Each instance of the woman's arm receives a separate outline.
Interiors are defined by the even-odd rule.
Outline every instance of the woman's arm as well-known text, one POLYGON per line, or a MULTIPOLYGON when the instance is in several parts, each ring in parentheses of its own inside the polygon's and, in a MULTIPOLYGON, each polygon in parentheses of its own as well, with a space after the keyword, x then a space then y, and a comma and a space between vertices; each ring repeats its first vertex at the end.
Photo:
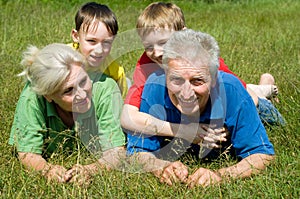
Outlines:
POLYGON ((32 169, 36 171, 40 171, 42 175, 46 177, 49 180, 55 180, 59 182, 68 182, 72 177, 72 175, 66 173, 67 169, 62 166, 58 165, 53 165, 47 162, 41 155, 32 153, 19 152, 18 154, 20 162, 26 167, 29 169, 32 169))

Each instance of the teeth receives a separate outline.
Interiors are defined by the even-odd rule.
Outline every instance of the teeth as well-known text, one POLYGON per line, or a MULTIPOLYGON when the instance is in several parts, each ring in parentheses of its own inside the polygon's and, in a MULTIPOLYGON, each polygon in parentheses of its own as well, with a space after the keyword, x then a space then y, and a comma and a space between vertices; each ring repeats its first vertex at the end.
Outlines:
POLYGON ((191 103, 195 101, 195 99, 189 100, 178 99, 182 102, 185 103, 191 103))

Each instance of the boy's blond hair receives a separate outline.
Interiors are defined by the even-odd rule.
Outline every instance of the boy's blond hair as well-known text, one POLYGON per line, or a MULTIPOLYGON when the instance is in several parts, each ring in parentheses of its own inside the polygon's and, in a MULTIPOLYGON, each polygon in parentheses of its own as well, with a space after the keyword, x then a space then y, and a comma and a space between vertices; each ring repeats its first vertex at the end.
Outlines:
POLYGON ((153 29, 162 28, 168 28, 172 30, 177 31, 182 30, 185 26, 185 20, 184 15, 181 9, 176 5, 172 3, 156 2, 152 3, 144 9, 144 10, 138 18, 136 27, 138 33, 140 37, 142 37, 150 33, 153 29))

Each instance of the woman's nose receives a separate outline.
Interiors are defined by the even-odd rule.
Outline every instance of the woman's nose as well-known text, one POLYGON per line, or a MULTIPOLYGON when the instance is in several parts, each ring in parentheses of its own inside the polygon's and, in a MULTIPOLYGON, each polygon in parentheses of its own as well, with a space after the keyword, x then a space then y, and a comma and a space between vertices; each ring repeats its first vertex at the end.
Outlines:
POLYGON ((87 95, 85 90, 81 88, 80 87, 77 91, 76 96, 77 99, 85 99, 87 95))

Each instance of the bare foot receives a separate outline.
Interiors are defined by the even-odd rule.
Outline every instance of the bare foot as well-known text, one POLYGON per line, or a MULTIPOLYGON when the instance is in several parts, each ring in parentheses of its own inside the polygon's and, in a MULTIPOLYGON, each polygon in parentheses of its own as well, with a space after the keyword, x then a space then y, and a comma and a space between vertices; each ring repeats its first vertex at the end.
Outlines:
POLYGON ((247 87, 254 91, 254 92, 257 96, 261 98, 270 99, 274 98, 275 102, 279 102, 278 98, 276 97, 278 94, 278 89, 276 85, 275 86, 275 81, 274 77, 270 74, 268 73, 264 73, 263 75, 262 73, 260 80, 259 85, 249 84, 247 84, 247 87))
POLYGON ((269 73, 265 73, 261 75, 259 85, 275 85, 275 81, 274 77, 270 74, 269 73))

